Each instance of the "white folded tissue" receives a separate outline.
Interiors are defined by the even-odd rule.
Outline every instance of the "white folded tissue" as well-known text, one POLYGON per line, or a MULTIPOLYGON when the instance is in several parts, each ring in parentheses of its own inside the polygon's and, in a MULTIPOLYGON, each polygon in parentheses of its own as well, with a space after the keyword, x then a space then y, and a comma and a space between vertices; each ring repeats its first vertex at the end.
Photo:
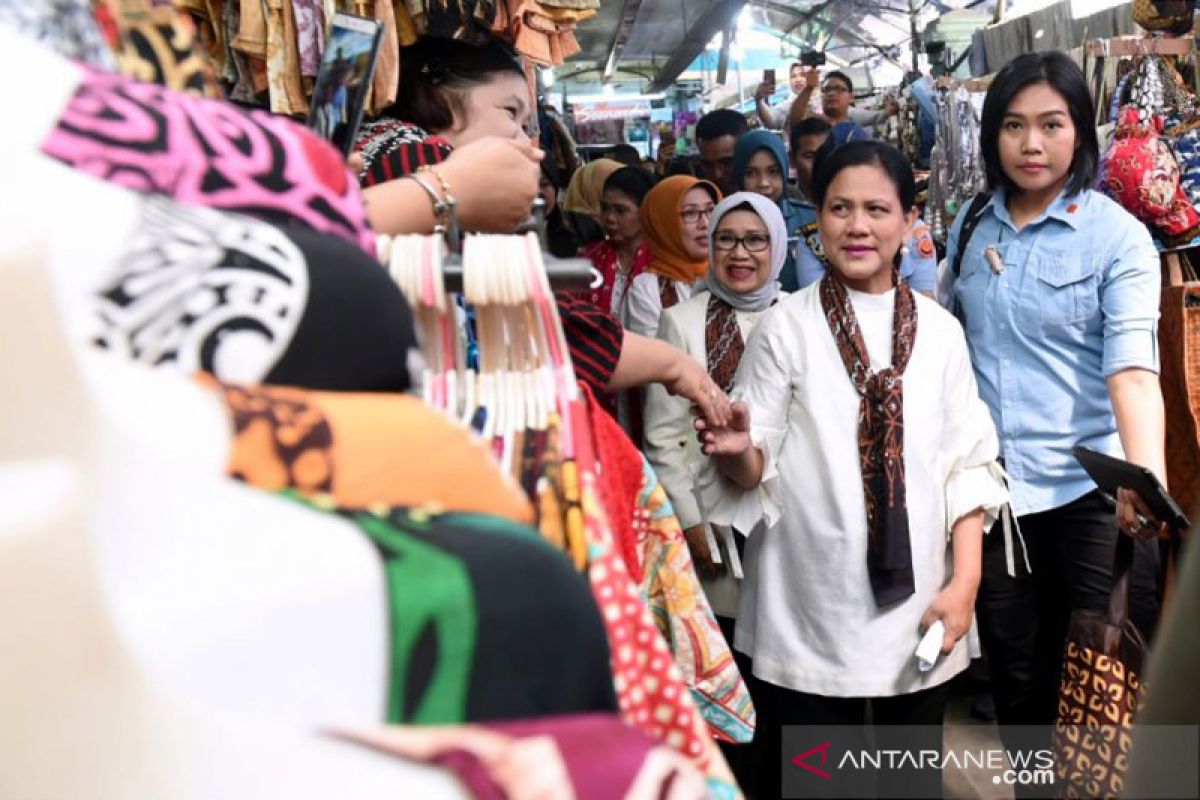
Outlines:
POLYGON ((927 672, 933 668, 940 654, 945 632, 944 624, 940 619, 933 623, 920 642, 916 650, 915 655, 918 661, 918 667, 921 672, 927 672))

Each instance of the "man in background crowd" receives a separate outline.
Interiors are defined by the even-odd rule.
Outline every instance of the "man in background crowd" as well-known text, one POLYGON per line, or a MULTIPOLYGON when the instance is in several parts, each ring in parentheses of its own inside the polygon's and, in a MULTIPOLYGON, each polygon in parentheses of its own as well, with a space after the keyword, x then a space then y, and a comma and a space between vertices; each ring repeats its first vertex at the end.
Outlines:
POLYGON ((733 173, 733 159, 737 141, 749 128, 747 121, 741 113, 732 109, 719 109, 704 115, 696 125, 696 136, 701 162, 706 178, 716 184, 723 195, 727 196, 737 191, 733 173))

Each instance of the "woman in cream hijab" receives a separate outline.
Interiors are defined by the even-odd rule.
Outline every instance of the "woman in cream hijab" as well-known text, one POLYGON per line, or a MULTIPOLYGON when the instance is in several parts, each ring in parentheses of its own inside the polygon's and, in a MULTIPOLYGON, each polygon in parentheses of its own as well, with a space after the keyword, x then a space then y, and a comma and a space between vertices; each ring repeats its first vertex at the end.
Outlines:
POLYGON ((599 221, 604 184, 610 176, 625 165, 611 159, 601 158, 588 163, 573 174, 569 183, 561 204, 567 224, 584 245, 604 239, 604 233, 599 221))
POLYGON ((671 176, 658 183, 644 198, 640 212, 644 239, 650 251, 651 261, 646 272, 634 279, 629 292, 629 320, 627 329, 646 336, 656 336, 661 311, 686 300, 703 287, 702 281, 708 272, 709 254, 709 223, 716 205, 722 198, 715 184, 689 176, 671 176))

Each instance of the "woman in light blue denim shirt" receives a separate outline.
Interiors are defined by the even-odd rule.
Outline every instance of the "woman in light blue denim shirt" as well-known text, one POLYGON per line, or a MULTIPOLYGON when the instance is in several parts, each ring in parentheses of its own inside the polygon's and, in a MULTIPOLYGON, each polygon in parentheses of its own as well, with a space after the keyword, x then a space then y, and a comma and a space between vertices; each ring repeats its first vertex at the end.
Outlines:
MULTIPOLYGON (((1055 719, 1062 653, 1070 612, 1077 608, 1105 609, 1112 589, 1112 562, 1119 527, 1143 537, 1134 509, 1150 515, 1139 497, 1122 489, 1116 515, 1070 452, 1077 443, 1147 466, 1165 482, 1163 401, 1158 381, 1157 324, 1161 281, 1158 255, 1146 228, 1111 199, 1092 190, 1099 159, 1092 101, 1081 70, 1061 52, 1022 55, 1002 69, 987 92, 982 119, 981 148, 993 194, 967 244, 954 287, 980 389, 997 426, 1024 552, 1014 558, 1008 533, 986 537, 982 583, 977 602, 981 637, 989 659, 1000 725, 1047 725, 1055 719)), ((1133 617, 1148 639, 1158 614, 1153 580, 1156 556, 1152 541, 1142 540, 1138 548, 1133 617)), ((949 236, 947 259, 953 264, 965 213, 957 220, 949 236)))

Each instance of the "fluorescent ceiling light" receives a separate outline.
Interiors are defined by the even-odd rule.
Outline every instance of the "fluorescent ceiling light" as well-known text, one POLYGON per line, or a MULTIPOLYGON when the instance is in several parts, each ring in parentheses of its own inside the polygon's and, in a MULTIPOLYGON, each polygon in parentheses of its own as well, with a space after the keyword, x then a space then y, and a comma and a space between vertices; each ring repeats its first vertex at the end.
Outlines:
POLYGON ((661 100, 666 96, 662 93, 646 94, 626 94, 607 93, 598 95, 569 95, 569 101, 573 103, 586 103, 631 102, 661 100))

